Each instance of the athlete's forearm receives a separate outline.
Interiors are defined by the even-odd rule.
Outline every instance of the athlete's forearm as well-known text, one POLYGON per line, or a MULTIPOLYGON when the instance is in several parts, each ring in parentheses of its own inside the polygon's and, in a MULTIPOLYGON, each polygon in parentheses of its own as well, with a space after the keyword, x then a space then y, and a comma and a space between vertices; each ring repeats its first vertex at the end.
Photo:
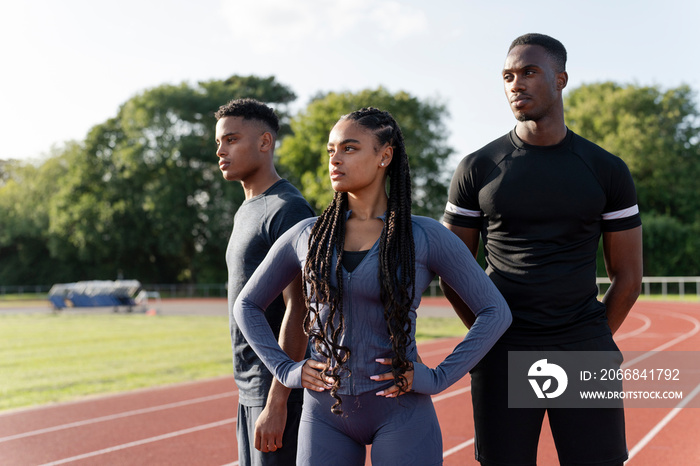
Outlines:
POLYGON ((471 328, 477 318, 474 313, 452 288, 440 278, 439 283, 444 295, 448 300, 456 313, 467 328, 471 328))
POLYGON ((640 294, 640 288, 636 281, 632 280, 628 280, 624 283, 620 283, 620 280, 614 280, 602 300, 606 307, 606 316, 613 335, 619 329, 640 294))

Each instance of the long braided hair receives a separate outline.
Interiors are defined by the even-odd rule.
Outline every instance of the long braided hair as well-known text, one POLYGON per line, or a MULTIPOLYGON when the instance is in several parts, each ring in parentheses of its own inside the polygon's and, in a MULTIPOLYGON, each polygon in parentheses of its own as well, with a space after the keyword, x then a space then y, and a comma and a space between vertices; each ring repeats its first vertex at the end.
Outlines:
MULTIPOLYGON (((412 231, 411 214, 411 186, 409 165, 402 132, 390 113, 369 107, 353 112, 340 118, 352 120, 373 132, 380 148, 387 143, 393 147, 393 157, 387 169, 389 184, 388 203, 384 227, 380 236, 378 277, 381 284, 381 300, 384 306, 384 315, 393 350, 391 369, 395 383, 405 393, 405 371, 412 369, 412 362, 407 359, 406 350, 411 342, 411 321, 409 317, 409 310, 415 295, 415 248, 412 231)), ((304 272, 304 281, 309 285, 303 288, 307 309, 304 324, 318 352, 326 358, 327 368, 323 374, 334 380, 329 394, 336 400, 331 409, 335 414, 342 414, 342 401, 337 392, 341 384, 341 372, 350 370, 345 366, 350 356, 349 348, 338 343, 345 329, 343 302, 342 262, 345 237, 345 224, 348 205, 348 193, 336 192, 331 203, 318 218, 311 232, 304 272), (330 310, 325 322, 319 322, 320 306, 326 304, 330 310), (331 286, 331 273, 336 275, 337 287, 331 286), (335 270, 331 270, 334 251, 337 255, 335 270)))

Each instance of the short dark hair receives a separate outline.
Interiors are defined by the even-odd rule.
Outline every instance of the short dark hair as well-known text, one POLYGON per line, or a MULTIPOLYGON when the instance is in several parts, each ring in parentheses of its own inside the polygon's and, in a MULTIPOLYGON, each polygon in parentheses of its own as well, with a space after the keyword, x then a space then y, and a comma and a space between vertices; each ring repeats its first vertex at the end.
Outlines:
POLYGON ((253 120, 261 122, 268 126, 273 132, 275 137, 279 131, 280 126, 278 117, 272 108, 263 103, 251 98, 241 98, 232 100, 226 104, 221 106, 215 113, 216 120, 226 117, 241 117, 245 120, 253 120))
POLYGON ((566 70, 567 53, 565 48, 561 42, 549 36, 537 33, 529 33, 520 36, 513 41, 508 50, 509 53, 514 47, 521 45, 536 45, 544 48, 547 53, 554 61, 557 68, 556 72, 562 72, 566 70))

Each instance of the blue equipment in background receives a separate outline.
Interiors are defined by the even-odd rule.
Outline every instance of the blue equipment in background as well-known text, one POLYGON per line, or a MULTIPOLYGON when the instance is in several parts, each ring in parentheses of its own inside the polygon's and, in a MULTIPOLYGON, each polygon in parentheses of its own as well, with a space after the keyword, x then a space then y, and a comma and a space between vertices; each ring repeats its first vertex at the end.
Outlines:
POLYGON ((136 304, 135 300, 142 286, 138 280, 121 280, 111 281, 95 280, 93 281, 83 281, 72 283, 56 284, 49 290, 48 298, 54 308, 58 310, 68 307, 101 307, 112 306, 116 312, 120 306, 127 307, 129 312, 136 304))

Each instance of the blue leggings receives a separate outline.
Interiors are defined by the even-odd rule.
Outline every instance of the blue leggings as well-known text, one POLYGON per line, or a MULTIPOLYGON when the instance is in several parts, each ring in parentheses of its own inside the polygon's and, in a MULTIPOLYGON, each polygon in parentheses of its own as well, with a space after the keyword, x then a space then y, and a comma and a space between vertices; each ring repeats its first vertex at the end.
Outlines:
POLYGON ((371 444, 372 464, 384 466, 395 465, 418 465, 423 466, 442 465, 442 435, 431 398, 427 395, 408 393, 395 398, 378 397, 372 392, 357 396, 341 395, 343 414, 338 415, 331 413, 331 407, 335 401, 328 392, 316 392, 305 390, 303 408, 299 430, 297 452, 297 466, 333 465, 344 466, 361 466, 365 465, 366 445, 371 444))

